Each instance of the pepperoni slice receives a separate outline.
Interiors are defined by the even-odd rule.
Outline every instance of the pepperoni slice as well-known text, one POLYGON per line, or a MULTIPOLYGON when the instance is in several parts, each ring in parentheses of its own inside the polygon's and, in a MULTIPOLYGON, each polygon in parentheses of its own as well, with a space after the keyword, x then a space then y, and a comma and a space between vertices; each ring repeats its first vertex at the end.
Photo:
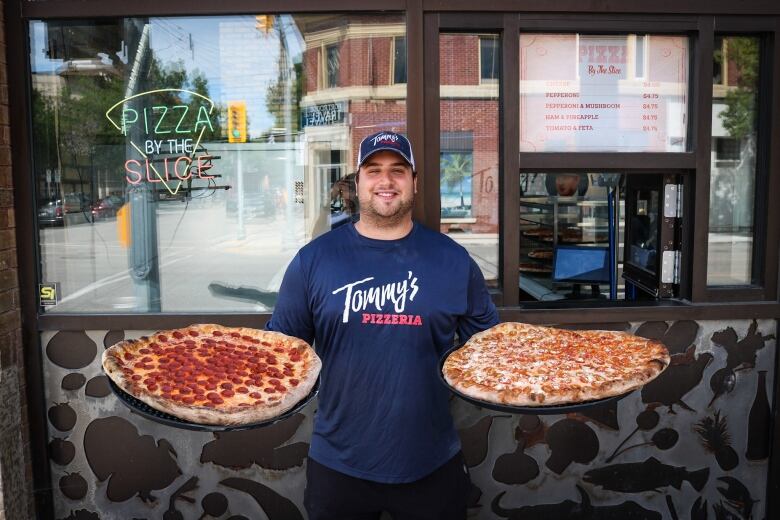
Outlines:
POLYGON ((230 336, 236 338, 240 338, 241 336, 242 335, 236 332, 232 332, 231 331, 230 336))
POLYGON ((258 392, 253 392, 249 394, 249 397, 251 397, 255 399, 260 399, 262 398, 262 394, 258 392))
POLYGON ((269 393, 275 393, 276 391, 276 389, 272 387, 268 387, 264 389, 264 392, 269 393))
POLYGON ((141 380, 142 378, 142 376, 137 374, 134 374, 131 378, 132 380, 137 381, 141 380))
POLYGON ((287 390, 285 386, 281 384, 276 386, 276 390, 280 392, 284 392, 287 390))
POLYGON ((204 387, 208 390, 215 390, 217 389, 217 385, 212 383, 207 383, 204 387))
POLYGON ((158 388, 158 386, 157 385, 152 383, 147 385, 147 389, 152 392, 156 391, 158 388))
POLYGON ((218 330, 214 330, 212 333, 212 335, 218 337, 223 336, 223 334, 222 332, 218 330))
POLYGON ((296 386, 301 382, 297 379, 291 378, 289 381, 290 384, 295 387, 296 386))
POLYGON ((226 390, 222 390, 220 393, 223 397, 228 398, 233 397, 235 394, 236 393, 231 390, 225 389, 226 390))
POLYGON ((126 360, 130 360, 134 359, 134 356, 128 352, 125 352, 124 355, 124 359, 126 360))
POLYGON ((280 353, 284 353, 285 351, 284 349, 280 347, 273 348, 274 352, 280 353))
POLYGON ((146 348, 141 348, 140 350, 139 348, 139 353, 144 354, 144 355, 149 354, 152 352, 150 349, 146 348))
POLYGON ((181 339, 184 338, 184 334, 183 334, 179 331, 174 331, 172 334, 173 337, 177 339, 181 339))
POLYGON ((162 342, 166 342, 168 341, 168 337, 164 335, 161 335, 157 336, 157 339, 162 342))
POLYGON ((242 386, 239 387, 235 389, 236 392, 244 394, 248 393, 248 389, 246 387, 242 386))
POLYGON ((232 390, 233 386, 231 383, 229 383, 225 382, 220 385, 221 388, 227 390, 232 390))
POLYGON ((193 337, 195 337, 199 336, 199 332, 195 330, 190 329, 189 331, 188 329, 188 334, 193 337))
POLYGON ((181 400, 186 404, 194 404, 196 399, 193 397, 187 396, 189 397, 185 397, 181 400))

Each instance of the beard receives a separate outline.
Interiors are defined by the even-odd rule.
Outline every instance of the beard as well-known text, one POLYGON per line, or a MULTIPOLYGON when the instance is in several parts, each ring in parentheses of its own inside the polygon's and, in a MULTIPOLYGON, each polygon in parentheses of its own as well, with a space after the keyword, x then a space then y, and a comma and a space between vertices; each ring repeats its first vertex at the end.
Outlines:
POLYGON ((360 218, 365 220, 378 227, 393 227, 404 221, 413 210, 414 202, 414 194, 407 199, 400 199, 396 205, 389 207, 380 204, 376 204, 374 198, 370 196, 366 199, 359 199, 360 206, 359 207, 360 218))

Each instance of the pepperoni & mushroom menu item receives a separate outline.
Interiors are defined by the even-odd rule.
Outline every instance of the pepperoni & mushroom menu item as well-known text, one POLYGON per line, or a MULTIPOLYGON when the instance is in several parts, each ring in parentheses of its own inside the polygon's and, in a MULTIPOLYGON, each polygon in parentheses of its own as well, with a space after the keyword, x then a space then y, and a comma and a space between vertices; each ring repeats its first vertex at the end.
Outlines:
POLYGON ((445 361, 442 369, 444 378, 449 385, 464 395, 487 402, 526 407, 570 404, 600 399, 623 394, 640 387, 657 377, 670 363, 669 352, 662 343, 621 332, 596 330, 590 331, 573 331, 516 323, 503 323, 475 335, 461 348, 451 353, 445 361))
POLYGON ((122 390, 156 409, 192 423, 216 425, 239 425, 256 423, 274 418, 289 410, 310 393, 317 379, 321 365, 320 359, 305 341, 278 333, 247 328, 231 328, 210 324, 202 324, 174 330, 161 331, 147 337, 122 341, 107 349, 103 354, 102 361, 105 372, 122 390))

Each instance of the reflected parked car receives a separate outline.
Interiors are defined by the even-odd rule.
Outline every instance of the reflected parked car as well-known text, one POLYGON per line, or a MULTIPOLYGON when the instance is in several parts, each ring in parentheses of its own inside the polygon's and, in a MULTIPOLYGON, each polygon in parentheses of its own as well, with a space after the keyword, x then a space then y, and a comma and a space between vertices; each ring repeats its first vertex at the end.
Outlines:
POLYGON ((58 226, 64 225, 64 209, 61 199, 55 199, 51 200, 46 200, 42 201, 38 209, 38 219, 39 225, 58 226))
POLYGON ((64 195, 64 204, 63 204, 65 213, 77 213, 87 211, 90 207, 90 199, 83 193, 69 193, 64 195))
POLYGON ((92 205, 91 210, 93 221, 116 217, 116 214, 124 203, 123 198, 115 195, 110 195, 97 201, 92 205))

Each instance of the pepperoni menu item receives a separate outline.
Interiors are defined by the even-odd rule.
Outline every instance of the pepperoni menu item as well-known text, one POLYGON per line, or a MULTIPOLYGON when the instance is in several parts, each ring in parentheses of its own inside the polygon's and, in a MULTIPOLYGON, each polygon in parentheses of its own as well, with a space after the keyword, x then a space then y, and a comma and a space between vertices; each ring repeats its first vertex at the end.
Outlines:
POLYGON ((640 387, 657 377, 670 363, 669 353, 662 343, 621 332, 605 331, 573 331, 516 323, 503 323, 475 335, 461 348, 451 353, 444 362, 442 370, 445 381, 460 393, 479 400, 513 406, 535 407, 578 403, 620 395, 640 387))
POLYGON ((310 393, 317 379, 321 365, 320 359, 305 341, 279 333, 246 328, 231 328, 209 324, 158 332, 148 337, 126 340, 112 346, 103 353, 102 361, 105 372, 122 390, 156 409, 192 423, 218 425, 241 425, 261 422, 278 416, 289 410, 310 393))

